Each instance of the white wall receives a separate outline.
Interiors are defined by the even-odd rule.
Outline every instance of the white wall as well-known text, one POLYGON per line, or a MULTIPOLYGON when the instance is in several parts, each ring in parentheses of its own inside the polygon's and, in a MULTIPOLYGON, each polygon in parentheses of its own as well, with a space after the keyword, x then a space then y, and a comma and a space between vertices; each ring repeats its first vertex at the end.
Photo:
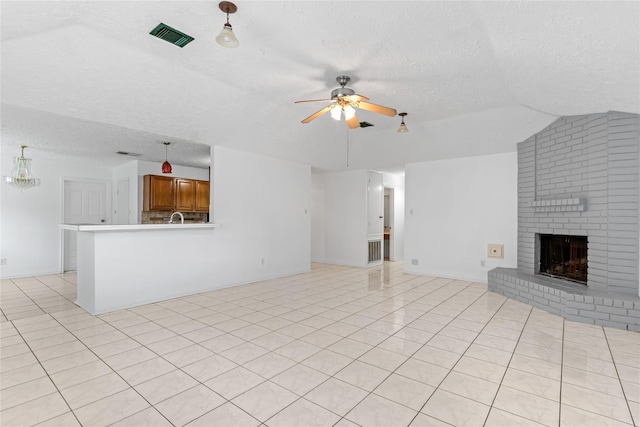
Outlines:
POLYGON ((311 199, 311 170, 309 166, 216 146, 213 155, 212 197, 213 221, 221 225, 213 233, 212 252, 205 255, 203 261, 214 267, 208 267, 209 281, 225 286, 310 271, 311 199))
POLYGON ((390 222, 392 239, 389 257, 391 261, 401 261, 404 257, 404 248, 405 194, 405 181, 404 176, 399 174, 383 173, 383 186, 386 188, 393 188, 393 207, 392 205, 393 214, 390 222))
POLYGON ((325 178, 326 174, 322 173, 311 173, 311 199, 312 203, 311 208, 311 259, 313 262, 326 263, 326 258, 325 233, 326 233, 325 198, 326 191, 325 186, 325 178))
POLYGON ((486 282, 488 270, 498 266, 515 268, 517 264, 517 153, 510 153, 408 164, 405 169, 406 198, 405 227, 405 272, 463 279, 486 282), (504 244, 504 259, 487 258, 487 247, 489 243, 504 244), (417 259, 419 264, 414 266, 411 259, 417 259), (485 267, 481 267, 481 259, 486 261, 485 267))
POLYGON ((135 160, 122 165, 112 168, 113 179, 112 188, 112 217, 115 224, 116 212, 119 210, 117 193, 118 187, 118 181, 126 179, 129 184, 129 207, 128 224, 135 224, 139 222, 138 218, 140 209, 138 205, 139 196, 138 193, 138 161, 135 160))
MULTIPOLYGON (((58 226, 62 221, 62 182, 63 178, 112 180, 111 167, 103 167, 100 163, 80 161, 76 159, 63 159, 49 160, 32 155, 32 173, 41 180, 41 186, 22 191, 0 183, 0 257, 8 259, 6 265, 1 266, 0 276, 4 278, 55 273, 59 273, 61 266, 61 231, 58 226)), ((5 176, 11 174, 13 153, 3 152, 1 162, 1 175, 5 176)))
POLYGON ((324 213, 314 214, 314 239, 323 239, 323 243, 315 241, 313 245, 314 249, 314 262, 324 262, 332 264, 366 267, 368 263, 367 256, 367 188, 368 170, 357 170, 334 173, 321 173, 314 177, 314 198, 323 196, 325 200, 313 200, 314 207, 324 206, 324 213), (320 252, 324 245, 324 255, 320 252))

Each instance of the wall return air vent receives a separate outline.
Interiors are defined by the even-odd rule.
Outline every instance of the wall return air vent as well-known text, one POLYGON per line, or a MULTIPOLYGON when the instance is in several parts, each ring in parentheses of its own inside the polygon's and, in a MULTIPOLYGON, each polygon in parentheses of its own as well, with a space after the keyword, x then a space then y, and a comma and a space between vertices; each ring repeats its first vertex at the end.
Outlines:
POLYGON ((182 48, 189 43, 194 40, 194 38, 163 23, 159 23, 150 33, 150 34, 161 39, 169 42, 173 44, 182 48))

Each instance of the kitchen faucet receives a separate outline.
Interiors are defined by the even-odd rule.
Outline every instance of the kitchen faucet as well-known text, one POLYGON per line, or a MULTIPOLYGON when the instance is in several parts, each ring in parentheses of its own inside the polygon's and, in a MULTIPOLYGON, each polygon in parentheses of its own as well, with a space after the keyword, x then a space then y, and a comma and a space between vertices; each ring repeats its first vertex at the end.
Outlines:
POLYGON ((169 223, 169 224, 173 224, 173 218, 176 214, 180 216, 181 220, 181 224, 184 224, 184 217, 182 213, 177 211, 173 213, 172 214, 170 218, 169 223))

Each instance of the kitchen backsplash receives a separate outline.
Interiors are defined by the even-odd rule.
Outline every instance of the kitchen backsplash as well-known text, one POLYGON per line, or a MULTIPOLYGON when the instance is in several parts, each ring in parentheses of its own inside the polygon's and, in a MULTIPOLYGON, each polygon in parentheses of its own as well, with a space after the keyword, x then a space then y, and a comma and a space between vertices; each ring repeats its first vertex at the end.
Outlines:
MULTIPOLYGON (((168 223, 172 212, 164 211, 141 211, 141 222, 144 224, 151 224, 168 223)), ((207 221, 208 213, 204 212, 183 212, 184 219, 184 223, 206 223, 207 221)), ((179 215, 174 215, 174 222, 180 222, 180 218, 179 215)))

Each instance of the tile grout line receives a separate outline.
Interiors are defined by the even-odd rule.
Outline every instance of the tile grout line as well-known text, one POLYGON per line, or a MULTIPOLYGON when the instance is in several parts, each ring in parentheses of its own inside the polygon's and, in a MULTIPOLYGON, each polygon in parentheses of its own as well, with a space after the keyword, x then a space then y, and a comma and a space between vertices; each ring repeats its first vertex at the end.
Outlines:
MULTIPOLYGON (((417 349, 413 352, 411 356, 407 357, 407 359, 392 371, 390 373, 380 384, 381 384, 385 381, 390 377, 414 355, 427 345, 429 341, 434 338, 438 334, 436 333, 424 343, 417 349)), ((436 308, 446 302, 451 298, 463 292, 471 286, 475 282, 471 282, 471 283, 453 294, 446 299, 442 301, 438 304, 430 309, 429 311, 424 313, 425 314, 429 313, 432 310, 436 308)), ((457 318, 461 314, 468 309, 471 305, 479 300, 482 296, 486 294, 487 290, 480 295, 461 312, 458 316, 454 317, 448 322, 442 326, 439 331, 443 330, 447 326, 457 318)), ((443 288, 447 285, 456 280, 452 279, 444 284, 438 288, 433 290, 427 294, 420 297, 413 301, 414 302, 433 292, 443 288)), ((375 394, 373 390, 371 391, 365 390, 368 394, 351 409, 352 410, 368 397, 373 394, 375 394)), ((412 419, 409 424, 415 419, 422 409, 427 402, 425 402, 412 419)), ((393 402, 414 411, 414 408, 410 408, 401 403, 388 399, 393 402)), ((414 321, 419 319, 423 316, 415 319, 411 322, 403 327, 408 327, 414 321)), ((435 387, 434 392, 436 391, 438 387, 435 387)), ((375 348, 378 347, 379 344, 373 347, 375 348)), ((444 380, 446 377, 439 383, 441 384, 444 380)), ((365 354, 373 349, 368 350, 365 354)), ((390 336, 390 337, 395 335, 395 333, 390 336)), ((362 363, 367 363, 366 361, 362 363)), ((382 395, 381 397, 385 398, 382 395)), ((341 418, 345 418, 344 416, 341 418)), ((348 420, 352 422, 354 421, 348 420)), ((399 375, 404 376, 400 374, 399 375)), ((371 365, 374 366, 376 365, 371 365)))
MULTIPOLYGON (((305 393, 305 395, 316 389, 331 379, 334 378, 339 381, 344 382, 338 378, 335 378, 335 374, 329 376, 326 380, 322 382, 310 390, 305 393)), ((269 419, 276 416, 276 415, 295 403, 297 401, 301 399, 309 400, 304 398, 304 396, 299 396, 298 394, 298 399, 288 405, 284 407, 269 418, 269 419)), ((351 408, 351 410, 354 408, 370 395, 372 393, 357 386, 349 383, 346 384, 348 384, 361 389, 369 394, 365 395, 362 400, 361 400, 351 408)), ((344 339, 353 334, 361 330, 366 329, 366 326, 367 326, 375 322, 380 320, 380 318, 376 319, 372 319, 372 322, 364 326, 360 327, 361 328, 347 336, 342 338, 343 339, 344 339)), ((312 357, 321 351, 326 350, 331 351, 333 350, 328 350, 328 346, 323 348, 319 351, 308 357, 300 362, 298 362, 294 360, 297 364, 301 364, 306 360, 312 357)), ((345 417, 338 414, 327 408, 322 407, 326 410, 335 414, 340 417, 338 421, 336 422, 340 422, 345 417)), ((430 293, 440 289, 442 288, 453 281, 454 280, 451 280, 436 289, 432 290, 430 293)), ((356 314, 369 308, 370 307, 363 307, 362 310, 353 313, 349 313, 349 317, 356 314)), ((303 365, 309 368, 317 371, 326 375, 328 375, 327 374, 312 367, 305 365, 303 365)), ((412 301, 414 302, 418 299, 422 298, 429 294, 426 294, 419 297, 412 301)), ((305 336, 309 335, 314 332, 311 332, 311 333, 304 335, 299 338, 296 338, 296 340, 299 340, 305 336)), ((377 345, 372 347, 373 348, 364 353, 365 354, 369 351, 373 350, 372 349, 377 347, 377 345)), ((352 363, 358 359, 355 359, 346 366, 348 366, 352 363)), ((392 375, 394 371, 388 375, 385 379, 392 375)), ((258 386, 259 385, 257 385, 246 391, 248 391, 258 386)), ((340 321, 336 321, 331 324, 339 323, 338 322, 340 321)), ((442 301, 441 300, 441 304, 445 302, 446 300, 442 301)), ((460 290, 456 294, 464 290, 464 289, 460 290)), ((363 298, 365 297, 363 297, 356 299, 358 300, 363 298)), ((343 368, 338 371, 339 373, 340 371, 345 368, 343 368)), ((267 381, 272 381, 269 379, 267 379, 267 381)), ((435 278, 431 280, 435 280, 437 278, 435 278)), ((415 287, 417 287, 422 285, 418 285, 415 287)), ((392 336, 394 335, 390 335, 388 338, 392 336)), ((430 281, 426 282, 425 283, 425 284, 429 282, 430 281)), ((434 308, 438 306, 434 306, 433 308, 434 308)), ((340 306, 337 306, 335 309, 340 306)), ((322 329, 318 329, 316 330, 320 330, 322 329)), ((419 349, 415 351, 417 352, 419 349)), ((311 401, 311 403, 315 403, 311 401)), ((397 403, 399 402, 395 402, 393 403, 397 403)), ((265 422, 268 421, 267 419, 265 422)), ((356 300, 351 301, 352 302, 356 300)), ((345 303, 348 304, 350 303, 345 303)), ((341 304, 344 305, 346 304, 341 304)), ((378 304, 373 304, 376 305, 378 304)), ((398 310, 393 310, 396 311, 398 310)), ((300 322, 295 322, 298 323, 300 322)), ((363 343, 366 344, 368 343, 363 343)), ((270 351, 273 352, 275 351, 270 351)), ((336 353, 339 354, 341 353, 336 353)), ((282 356, 285 357, 287 356, 282 356)), ((289 359, 292 360, 294 359, 289 359)), ((365 363, 367 362, 362 362, 365 363)))
POLYGON ((562 394, 564 382, 564 376, 563 378, 564 370, 564 354, 565 346, 566 324, 566 320, 563 316, 562 321, 562 342, 560 366, 560 383, 559 396, 558 419, 558 427, 561 427, 562 415, 562 394))
MULTIPOLYGON (((18 328, 17 328, 14 323, 14 327, 24 342, 27 346, 38 363, 43 371, 45 372, 46 376, 56 389, 56 393, 61 397, 65 404, 76 420, 81 425, 80 421, 77 417, 75 413, 71 408, 67 400, 61 392, 57 384, 53 380, 47 371, 38 357, 36 356, 28 342, 25 340, 18 328)), ((64 414, 60 414, 47 419, 40 422, 38 424, 45 422, 64 414)), ((50 318, 57 321, 54 317, 49 314, 47 314, 50 318)), ((36 400, 34 399, 24 403, 22 404, 36 400)))
MULTIPOLYGON (((512 351, 511 350, 511 355, 505 369, 505 371, 500 381, 498 388, 494 397, 491 402, 490 409, 482 426, 486 425, 487 422, 492 409, 494 408, 494 404, 503 382, 507 374, 510 365, 513 358, 515 354, 516 349, 519 343, 522 336, 533 311, 533 308, 530 308, 529 312, 521 330, 515 345, 512 351)), ((516 414, 512 415, 521 416, 516 414)), ((538 421, 530 420, 536 422, 538 421)), ((508 301, 508 299, 504 302, 508 301)))
MULTIPOLYGON (((509 299, 505 299, 500 305, 500 306, 494 313, 489 320, 487 320, 482 328, 476 335, 473 341, 471 341, 465 350, 451 368, 448 368, 449 371, 434 389, 434 391, 427 401, 422 405, 418 412, 414 417, 411 422, 413 422, 418 415, 422 410, 431 398, 435 392, 439 389, 442 384, 453 370, 460 360, 466 353, 469 347, 474 343, 477 338, 487 326, 490 321, 494 318, 499 311, 506 303, 509 299)), ((445 325, 445 327, 448 326, 463 313, 468 310, 471 305, 479 300, 484 296, 489 294, 487 289, 483 294, 478 296, 475 301, 471 304, 445 325)), ((445 421, 437 418, 438 420, 446 423, 445 421)), ((428 341, 426 342, 423 347, 427 345, 428 341)), ((469 399, 468 397, 462 396, 461 397, 469 399)), ((469 400, 474 400, 473 398, 469 400)), ((445 328, 443 327, 441 330, 445 328)), ((452 393, 457 394, 458 393, 452 393)))
MULTIPOLYGON (((50 316, 55 320, 72 335, 80 342, 85 346, 85 349, 89 351, 97 357, 97 359, 109 367, 110 370, 121 378, 128 387, 134 391, 152 407, 155 409, 155 406, 153 405, 143 396, 127 381, 121 376, 119 372, 111 367, 104 359, 94 352, 94 350, 86 345, 81 338, 76 335, 57 319, 50 316)), ((74 409, 71 409, 71 407, 64 396, 61 392, 56 383, 51 379, 47 370, 42 366, 43 370, 47 373, 47 375, 50 379, 69 408, 82 427, 82 424, 78 418, 76 414, 74 409)), ((121 392, 121 391, 109 395, 88 403, 77 408, 76 410, 106 399, 117 394, 121 392)), ((114 421, 114 423, 120 421, 145 410, 149 408, 144 408, 142 410, 118 420, 114 421)), ((74 385, 69 387, 68 388, 83 384, 93 380, 92 379, 74 385)), ((108 373, 95 378, 94 379, 102 377, 108 375, 108 373)), ((39 359, 34 355, 40 364, 41 363, 39 359)), ((118 328, 114 328, 120 332, 121 332, 118 328)), ((168 419, 166 420, 173 425, 168 419)), ((160 414, 166 419, 162 413, 160 414)), ((65 355, 60 357, 67 357, 65 355)), ((66 370, 74 369, 70 368, 66 370)), ((106 324, 107 322, 103 320, 106 324)), ((108 324, 112 327, 114 326, 108 324)))
MULTIPOLYGON (((296 366, 300 365, 316 371, 317 369, 301 363, 318 353, 325 350, 332 352, 329 348, 335 344, 348 338, 359 331, 365 330, 384 334, 385 338, 374 345, 369 344, 376 340, 370 340, 366 342, 355 340, 372 348, 356 358, 337 352, 336 353, 349 358, 348 364, 329 376, 328 378, 303 395, 292 393, 298 397, 290 404, 280 409, 268 419, 277 416, 296 402, 303 399, 310 401, 303 396, 316 389, 327 381, 334 379, 337 381, 343 381, 335 376, 340 372, 360 359, 361 357, 377 348, 401 355, 406 359, 379 382, 371 391, 362 388, 348 382, 346 383, 366 392, 364 398, 360 400, 349 408, 344 416, 337 414, 339 424, 342 420, 349 420, 346 415, 372 395, 380 396, 375 393, 375 390, 393 375, 414 355, 430 343, 437 336, 465 341, 456 337, 455 329, 452 336, 442 334, 444 329, 454 327, 452 323, 466 312, 474 314, 474 305, 485 296, 491 293, 485 290, 479 295, 472 294, 475 298, 472 302, 467 302, 466 298, 455 299, 455 297, 462 294, 470 297, 466 291, 471 290, 474 282, 468 283, 454 293, 446 292, 446 297, 443 297, 444 292, 437 292, 448 287, 454 280, 449 280, 438 287, 432 289, 428 285, 432 281, 441 278, 432 278, 426 282, 412 283, 416 278, 406 274, 399 269, 391 270, 389 277, 378 274, 377 277, 382 282, 382 286, 376 283, 375 288, 372 288, 370 284, 368 289, 362 290, 357 287, 366 285, 367 278, 354 273, 350 269, 323 269, 316 276, 305 280, 304 275, 300 275, 297 279, 283 282, 278 282, 267 281, 264 291, 250 283, 242 292, 227 292, 220 295, 224 297, 218 305, 229 304, 236 307, 227 307, 224 312, 209 308, 213 305, 203 305, 194 299, 188 299, 194 297, 194 294, 185 298, 177 298, 168 301, 175 301, 175 304, 159 305, 159 309, 185 318, 184 321, 165 326, 158 323, 156 321, 173 315, 168 313, 164 317, 159 317, 155 320, 145 317, 152 312, 140 314, 132 310, 125 309, 133 315, 145 320, 140 323, 149 323, 157 325, 159 329, 157 329, 171 332, 174 336, 155 341, 153 343, 144 344, 134 337, 144 334, 144 332, 133 336, 125 333, 120 328, 127 328, 128 326, 117 327, 110 323, 110 321, 98 317, 105 324, 109 325, 113 330, 120 332, 123 336, 116 341, 128 339, 136 343, 139 347, 136 348, 143 348, 193 379, 197 384, 176 394, 184 393, 204 383, 182 370, 182 369, 165 358, 166 355, 190 347, 191 345, 197 345, 205 349, 212 354, 234 362, 216 351, 209 349, 201 345, 202 339, 197 342, 194 339, 199 339, 199 336, 194 336, 194 339, 188 338, 185 335, 206 328, 216 329, 215 325, 226 321, 211 324, 202 322, 199 319, 203 317, 191 317, 191 314, 202 309, 210 310, 213 314, 221 314, 231 318, 226 320, 239 320, 248 324, 233 329, 219 330, 221 334, 216 336, 229 335, 238 338, 244 343, 249 343, 263 348, 266 352, 264 355, 273 354, 292 361, 294 365, 268 378, 244 366, 248 363, 263 356, 262 355, 236 365, 248 370, 264 380, 260 384, 263 384, 266 381, 272 382, 272 378, 296 366), (424 316, 446 305, 446 310, 436 313, 439 316, 449 317, 450 313, 456 313, 456 315, 444 324, 437 324, 440 327, 436 333, 429 332, 428 330, 418 329, 426 334, 428 333, 432 335, 427 341, 422 342, 422 335, 419 342, 410 339, 401 338, 409 342, 421 345, 408 356, 404 353, 396 353, 396 351, 380 347, 386 341, 392 337, 395 337, 398 332, 410 326, 417 320, 422 319, 424 316), (312 329, 311 331, 298 337, 295 337, 284 334, 295 342, 307 343, 311 345, 317 345, 321 349, 299 362, 298 361, 279 354, 275 351, 289 344, 284 344, 274 348, 266 342, 263 344, 268 345, 268 348, 253 342, 263 336, 282 332, 277 332, 287 326, 302 325, 312 329), (234 332, 249 326, 260 326, 260 320, 256 320, 259 316, 249 320, 242 319, 253 314, 262 313, 269 316, 269 318, 289 320, 290 325, 282 326, 277 329, 267 328, 268 332, 248 340, 239 335, 235 335, 234 332), (420 300, 436 293, 438 299, 441 299, 436 306, 428 306, 425 300, 425 307, 428 311, 425 311, 418 305, 415 306, 417 311, 422 311, 422 314, 416 318, 411 317, 411 319, 408 323, 393 323, 392 313, 409 308, 406 307, 415 303, 420 304, 420 300), (360 326, 362 322, 346 323, 358 329, 345 336, 324 329, 342 323, 344 319, 352 316, 362 316, 360 313, 367 312, 365 316, 369 323, 360 326), (180 348, 161 355, 147 346, 178 337, 186 340, 192 344, 180 348), (341 337, 337 340, 327 345, 307 342, 302 339, 318 332, 323 332, 341 337), (194 321, 203 325, 202 328, 190 330, 188 332, 175 332, 168 328, 194 321), (299 320, 290 320, 286 317, 280 317, 287 313, 292 313, 292 319, 295 318, 294 312, 300 312, 308 316, 299 320), (324 317, 322 314, 330 311, 339 311, 347 315, 336 320, 336 316, 324 317), (321 327, 316 326, 323 323, 320 321, 303 323, 306 319, 321 318, 331 322, 321 327), (287 299, 283 294, 288 288, 294 292, 295 299, 287 299), (406 279, 388 286, 383 283, 390 278, 392 282, 396 278, 406 279), (268 311, 277 307, 288 310, 287 312, 276 314, 270 314, 279 310, 268 311), (343 304, 335 305, 342 297, 349 300, 343 304), (406 302, 403 297, 405 295, 412 295, 411 302, 406 302), (343 312, 336 307, 347 306, 350 311, 343 312), (331 273, 330 277, 322 277, 320 273, 331 273), (317 290, 326 283, 329 285, 325 289, 317 290), (413 296, 426 291, 429 292, 413 298, 413 296), (401 306, 397 306, 398 302, 393 303, 394 300, 402 302, 401 306), (268 308, 260 305, 261 303, 270 305, 268 308), (461 304, 465 304, 464 309, 460 311, 461 304), (258 295, 253 295, 252 292, 260 291, 258 295), (248 303, 241 303, 250 298, 248 303), (347 277, 343 278, 340 275, 345 274, 347 277), (389 328, 385 328, 385 324, 389 324, 389 328), (390 308, 394 311, 386 312, 390 308), (399 327, 396 331, 394 325, 399 327), (338 282, 344 282, 338 286, 338 282), (357 300, 360 303, 354 304, 357 300), (233 311, 233 314, 226 314, 233 311), (393 331, 389 336, 388 332, 393 331), (390 295, 385 298, 385 294, 390 295), (354 308, 359 308, 353 312, 354 308), (384 315, 379 315, 379 313, 384 313, 384 315), (380 326, 374 328, 373 325, 380 326)), ((122 377, 119 372, 112 368, 104 359, 85 344, 84 339, 101 335, 102 332, 81 339, 65 325, 77 325, 79 322, 70 322, 62 324, 60 320, 71 319, 75 314, 61 315, 68 310, 52 311, 50 314, 46 311, 25 291, 14 283, 13 286, 40 310, 44 312, 34 316, 27 316, 25 319, 29 319, 31 317, 47 315, 50 320, 55 320, 99 360, 110 368, 111 371, 117 374, 127 386, 135 391, 150 406, 135 413, 128 415, 123 420, 149 409, 148 408, 154 408, 154 411, 161 412, 153 405, 122 377)), ((490 309, 494 312, 488 320, 482 320, 479 324, 485 323, 451 368, 447 368, 448 372, 434 389, 434 394, 459 363, 469 350, 469 347, 475 342, 483 331, 485 331, 493 319, 500 315, 500 310, 504 309, 508 299, 503 300, 499 307, 490 309)), ((520 341, 524 336, 528 326, 533 329, 537 323, 543 324, 538 321, 535 322, 532 321, 538 318, 533 316, 533 308, 530 309, 517 340, 498 386, 498 391, 501 387, 515 355, 515 351, 519 343, 526 341, 520 341)), ((69 404, 60 391, 58 386, 52 379, 33 349, 24 338, 21 332, 15 326, 14 321, 7 319, 25 344, 47 377, 52 382, 58 394, 60 395, 70 411, 79 422, 74 410, 71 409, 69 404)), ((559 412, 558 411, 559 423, 562 422, 562 388, 564 384, 562 375, 564 370, 565 338, 567 336, 567 323, 564 318, 562 323, 562 347, 560 352, 560 397, 558 402, 559 412)), ((610 338, 605 331, 605 338, 608 351, 614 363, 616 375, 623 392, 623 396, 633 422, 633 414, 631 413, 630 403, 622 386, 622 380, 620 376, 617 363, 613 359, 613 351, 610 338)), ((235 407, 260 422, 262 422, 235 404, 231 400, 221 396, 224 402, 194 419, 189 422, 192 422, 230 402, 235 407)), ((384 398, 403 407, 414 410, 404 404, 396 401, 395 398, 384 398)), ((195 296, 200 295, 205 298, 214 300, 213 296, 209 297, 211 291, 204 292, 195 296)), ((489 412, 485 418, 485 425, 498 394, 494 395, 489 412)), ((420 408, 412 420, 415 420, 430 398, 420 408)), ((37 281, 52 291, 60 294, 44 282, 37 281)), ((162 375, 148 379, 142 383, 154 380, 162 375)), ((223 352, 238 347, 240 344, 226 349, 223 352)), ((76 332, 93 327, 74 329, 76 332)), ((218 374, 213 379, 228 372, 229 370, 218 374)), ((107 398, 114 394, 99 399, 91 404, 107 398)), ((331 413, 336 413, 320 405, 318 405, 331 413)), ((533 342, 531 344, 539 348, 539 343, 533 342)), ((256 387, 257 385, 239 394, 240 395, 256 387)), ((35 288, 36 292, 40 292, 40 288, 35 288)), ((121 354, 130 350, 127 350, 115 354, 121 354)), ((369 362, 361 361, 363 364, 370 364, 369 362)), ((68 297, 60 296, 68 301, 68 297)), ((107 345, 112 342, 108 342, 101 345, 107 345)), ((158 350, 163 350, 164 347, 159 347, 158 350)), ((263 425, 268 422, 268 420, 264 420, 263 425)), ((496 337, 502 337, 502 335, 495 335, 496 337)), ((369 281, 372 280, 369 273, 369 281)), ((121 319, 113 319, 114 322, 121 319)), ((31 341, 42 338, 34 338, 31 341)), ((322 338, 319 342, 325 342, 322 338)), ((285 390, 293 392, 285 387, 285 390)), ((368 339, 373 337, 363 337, 368 339)), ((537 394, 531 393, 535 397, 537 394)), ((176 395, 166 398, 169 399, 176 395)), ((59 357, 68 357, 65 355, 59 357)), ((160 413, 166 419, 164 414, 160 413)), ((406 348, 403 346, 399 349, 406 348)), ((478 315, 482 312, 478 311, 478 315)), ((505 318, 505 320, 513 320, 505 318)), ((136 363, 144 363, 144 361, 136 363)), ((472 356, 467 356, 476 359, 472 356)), ((219 394, 211 389, 216 394, 219 394)), ((17 321, 22 319, 15 319, 17 321)), ((469 320, 471 322, 476 320, 469 320)))
POLYGON ((634 426, 639 425, 634 418, 633 413, 630 406, 629 401, 627 398, 625 390, 620 377, 616 360, 613 355, 613 351, 612 351, 606 331, 602 328, 605 339, 607 343, 607 347, 611 356, 612 362, 614 366, 616 373, 618 381, 620 384, 621 389, 629 414, 631 421, 634 426))

